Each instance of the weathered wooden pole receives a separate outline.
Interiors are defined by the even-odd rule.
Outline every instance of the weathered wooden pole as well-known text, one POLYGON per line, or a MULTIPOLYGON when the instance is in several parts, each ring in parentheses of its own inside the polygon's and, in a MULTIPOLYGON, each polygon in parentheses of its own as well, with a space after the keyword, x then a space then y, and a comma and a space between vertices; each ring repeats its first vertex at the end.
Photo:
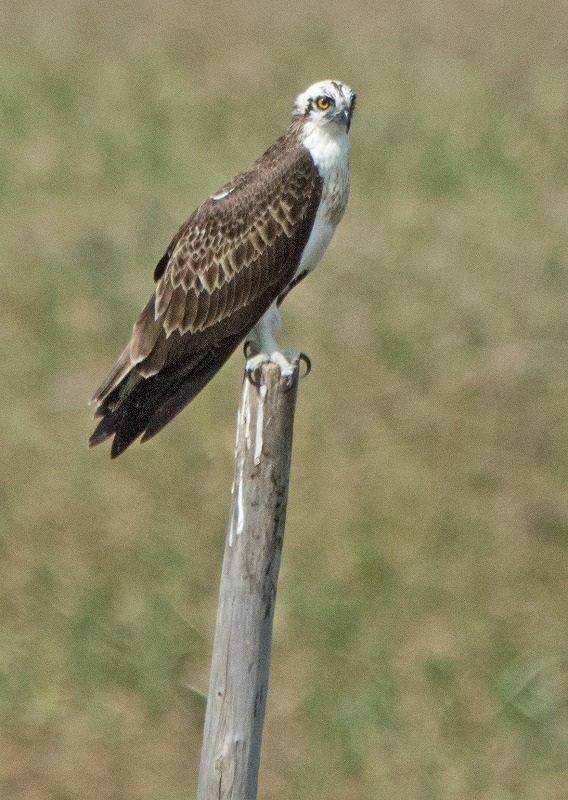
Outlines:
POLYGON ((295 367, 292 376, 282 377, 278 366, 268 362, 256 371, 257 386, 245 378, 237 421, 235 468, 230 516, 222 572, 198 784, 197 800, 256 800, 261 742, 268 683, 274 607, 285 523, 294 418, 299 369, 295 367))

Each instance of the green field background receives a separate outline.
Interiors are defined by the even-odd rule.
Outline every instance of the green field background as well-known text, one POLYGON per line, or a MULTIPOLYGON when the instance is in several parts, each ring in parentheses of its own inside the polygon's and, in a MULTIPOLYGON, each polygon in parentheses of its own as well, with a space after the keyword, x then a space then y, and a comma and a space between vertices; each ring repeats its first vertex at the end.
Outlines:
POLYGON ((152 290, 152 271, 178 225, 201 201, 254 159, 288 126, 293 97, 317 79, 333 78, 348 82, 358 94, 351 153, 352 194, 346 215, 322 264, 285 302, 281 343, 309 353, 314 371, 300 386, 287 526, 277 607, 259 797, 275 800, 566 800, 568 787, 568 3, 488 0, 245 2, 3 1, 0 19, 0 798, 8 800, 179 800, 194 797, 213 627, 232 480, 235 417, 244 366, 241 353, 159 437, 111 462, 107 445, 89 451, 86 442, 93 425, 86 402, 126 342, 136 315, 152 290))

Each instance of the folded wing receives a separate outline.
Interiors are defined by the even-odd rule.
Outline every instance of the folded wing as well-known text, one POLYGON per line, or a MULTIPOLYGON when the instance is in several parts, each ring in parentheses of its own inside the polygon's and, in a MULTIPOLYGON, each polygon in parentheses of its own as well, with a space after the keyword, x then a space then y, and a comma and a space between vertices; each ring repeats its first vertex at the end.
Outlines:
POLYGON ((135 324, 132 337, 110 374, 95 393, 96 415, 102 418, 89 441, 96 445, 114 434, 111 456, 116 457, 141 434, 143 442, 161 430, 212 378, 276 298, 285 292, 293 278, 312 227, 321 195, 321 179, 307 150, 285 134, 247 171, 242 173, 196 210, 180 228, 155 270, 156 289, 135 324))

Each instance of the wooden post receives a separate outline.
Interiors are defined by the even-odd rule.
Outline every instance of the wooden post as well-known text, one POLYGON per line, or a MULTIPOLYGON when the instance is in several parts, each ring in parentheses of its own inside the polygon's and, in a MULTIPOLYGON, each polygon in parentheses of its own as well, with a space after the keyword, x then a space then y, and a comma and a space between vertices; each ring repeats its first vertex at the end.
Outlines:
POLYGON ((294 416, 299 370, 296 365, 292 376, 282 377, 278 366, 268 362, 255 372, 261 383, 256 387, 245 377, 237 422, 235 469, 230 516, 222 572, 198 784, 197 800, 256 800, 261 741, 268 684, 273 618, 285 522, 294 416))

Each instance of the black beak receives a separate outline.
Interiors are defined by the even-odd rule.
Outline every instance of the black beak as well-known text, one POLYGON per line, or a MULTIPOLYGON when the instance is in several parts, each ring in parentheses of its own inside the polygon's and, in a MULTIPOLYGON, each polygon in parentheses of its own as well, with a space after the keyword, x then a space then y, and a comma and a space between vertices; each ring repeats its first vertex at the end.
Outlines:
POLYGON ((338 122, 345 124, 348 133, 350 127, 351 121, 351 109, 345 109, 338 114, 338 122))

